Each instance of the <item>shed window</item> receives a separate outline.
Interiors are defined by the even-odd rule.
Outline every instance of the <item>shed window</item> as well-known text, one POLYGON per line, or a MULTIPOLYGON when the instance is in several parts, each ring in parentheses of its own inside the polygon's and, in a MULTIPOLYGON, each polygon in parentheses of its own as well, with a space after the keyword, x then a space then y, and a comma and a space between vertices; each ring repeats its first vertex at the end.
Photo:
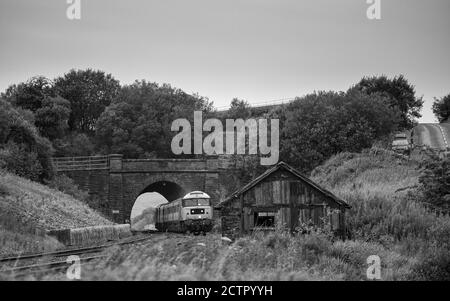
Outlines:
POLYGON ((255 227, 274 227, 275 225, 275 212, 255 212, 254 221, 255 219, 255 227))

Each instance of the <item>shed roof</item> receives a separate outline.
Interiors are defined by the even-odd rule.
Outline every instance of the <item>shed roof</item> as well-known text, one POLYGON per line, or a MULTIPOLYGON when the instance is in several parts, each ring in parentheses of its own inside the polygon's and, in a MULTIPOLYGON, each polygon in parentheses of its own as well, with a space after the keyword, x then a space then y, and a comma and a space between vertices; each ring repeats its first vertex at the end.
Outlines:
POLYGON ((244 186, 237 190, 224 200, 217 205, 218 208, 222 207, 225 204, 236 198, 240 195, 246 192, 255 186, 273 173, 280 169, 284 169, 291 173, 295 176, 299 178, 314 188, 333 200, 337 203, 347 208, 352 208, 347 202, 333 194, 333 193, 320 186, 289 165, 287 163, 280 161, 280 162, 267 170, 259 176, 254 179, 248 183, 244 186))

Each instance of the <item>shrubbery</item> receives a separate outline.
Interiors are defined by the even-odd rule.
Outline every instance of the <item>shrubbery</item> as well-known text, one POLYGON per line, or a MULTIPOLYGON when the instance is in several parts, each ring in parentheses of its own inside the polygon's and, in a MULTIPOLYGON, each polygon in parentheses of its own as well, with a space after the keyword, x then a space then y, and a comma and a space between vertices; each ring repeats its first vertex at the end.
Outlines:
POLYGON ((440 122, 450 121, 450 94, 449 94, 439 99, 437 98, 436 97, 432 107, 433 111, 433 112, 440 122))
POLYGON ((87 135, 82 133, 77 133, 69 135, 62 138, 54 140, 53 142, 55 149, 55 157, 85 156, 89 156, 94 155, 95 151, 95 147, 93 142, 91 138, 87 135))
MULTIPOLYGON (((423 205, 424 201, 429 199, 427 189, 434 193, 429 196, 435 196, 444 191, 445 183, 442 178, 445 174, 442 161, 435 161, 430 165, 426 164, 425 172, 418 162, 398 158, 388 152, 376 149, 372 149, 361 153, 342 153, 331 158, 324 164, 313 171, 313 179, 325 186, 350 203, 351 207, 346 216, 347 227, 352 234, 352 239, 362 242, 366 242, 371 246, 378 245, 379 251, 373 250, 374 254, 381 256, 382 250, 389 251, 394 250, 409 261, 397 274, 407 279, 428 280, 448 280, 450 266, 449 262, 450 246, 450 216, 437 215, 435 210, 431 210, 423 205), (429 188, 419 187, 419 175, 422 183, 426 179, 429 188)), ((337 256, 342 260, 346 261, 343 256, 337 256)), ((354 250, 347 252, 354 255, 354 250)), ((349 240, 346 244, 352 244, 349 240)))
POLYGON ((444 211, 450 214, 450 157, 442 159, 435 157, 431 157, 425 164, 423 173, 418 180, 421 184, 421 190, 424 196, 424 202, 434 210, 439 211, 444 211))
POLYGON ((0 167, 8 170, 24 177, 41 181, 52 178, 54 174, 54 168, 52 162, 53 149, 50 142, 46 139, 40 136, 35 126, 27 120, 26 116, 24 116, 10 104, 0 98, 0 167))
POLYGON ((38 154, 32 150, 31 152, 26 150, 26 146, 23 144, 8 143, 0 149, 0 168, 8 170, 15 173, 17 175, 28 178, 35 181, 38 181, 43 171, 42 166, 38 159, 38 154))
POLYGON ((342 152, 358 152, 371 146, 377 140, 389 134, 397 128, 399 122, 399 112, 389 106, 388 99, 378 94, 369 95, 355 91, 347 93, 323 92, 308 95, 297 99, 288 105, 282 117, 284 126, 282 130, 280 154, 282 158, 300 170, 307 172, 318 166, 333 155, 342 152))
POLYGON ((73 197, 78 200, 83 201, 87 201, 89 196, 88 192, 85 191, 81 189, 75 184, 74 180, 70 178, 63 174, 61 175, 55 176, 48 184, 50 187, 58 190, 73 197))

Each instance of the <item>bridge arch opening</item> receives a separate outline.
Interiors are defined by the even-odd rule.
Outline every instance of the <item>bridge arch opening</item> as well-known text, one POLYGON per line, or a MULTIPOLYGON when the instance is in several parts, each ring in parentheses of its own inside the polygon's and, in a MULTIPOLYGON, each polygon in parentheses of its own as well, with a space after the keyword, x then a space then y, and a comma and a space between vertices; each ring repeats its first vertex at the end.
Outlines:
POLYGON ((179 185, 175 183, 167 181, 159 181, 148 186, 140 192, 132 207, 130 221, 132 230, 137 231, 155 230, 155 215, 157 206, 164 203, 170 202, 185 195, 186 193, 184 189, 179 185))
POLYGON ((154 192, 158 193, 164 197, 168 202, 170 202, 178 198, 183 197, 186 193, 183 188, 179 185, 173 182, 165 181, 158 181, 146 187, 140 194, 148 193, 150 192, 154 192))

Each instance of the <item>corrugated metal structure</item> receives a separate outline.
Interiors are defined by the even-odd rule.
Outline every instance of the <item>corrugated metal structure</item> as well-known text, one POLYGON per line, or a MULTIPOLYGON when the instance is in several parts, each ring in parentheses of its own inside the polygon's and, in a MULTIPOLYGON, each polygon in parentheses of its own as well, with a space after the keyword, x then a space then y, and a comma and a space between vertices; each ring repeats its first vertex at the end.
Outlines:
POLYGON ((275 229, 275 225, 281 225, 293 231, 297 230, 299 226, 305 225, 322 227, 326 222, 337 235, 344 236, 345 232, 345 211, 351 207, 343 200, 339 198, 329 191, 321 187, 284 162, 280 162, 235 192, 217 206, 221 213, 222 233, 229 237, 235 237, 239 235, 246 234, 258 229, 265 230, 275 229))

